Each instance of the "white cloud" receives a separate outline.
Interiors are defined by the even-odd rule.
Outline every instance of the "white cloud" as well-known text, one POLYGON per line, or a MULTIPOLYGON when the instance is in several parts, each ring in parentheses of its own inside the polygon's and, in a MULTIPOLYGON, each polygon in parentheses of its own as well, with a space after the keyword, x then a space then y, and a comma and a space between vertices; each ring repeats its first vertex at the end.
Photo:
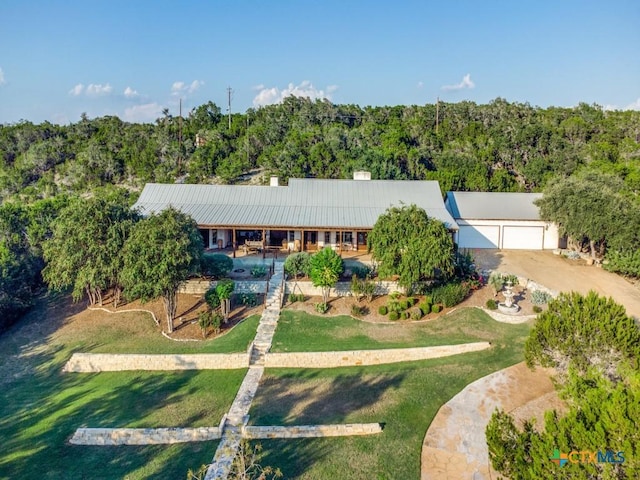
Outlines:
POLYGON ((79 83, 71 89, 68 93, 73 96, 78 96, 82 94, 84 90, 84 85, 80 83, 79 83))
POLYGON ((338 89, 338 85, 330 85, 324 90, 320 89, 316 89, 310 81, 305 80, 298 85, 294 85, 293 83, 289 83, 287 87, 281 90, 276 87, 267 88, 262 85, 257 86, 261 87, 253 100, 253 106, 258 107, 281 102, 285 98, 289 96, 305 97, 312 100, 321 99, 331 100, 332 94, 338 89))
POLYGON ((420 89, 422 89, 424 85, 425 84, 421 81, 420 80, 417 84, 417 88, 420 89))
POLYGON ((86 89, 86 95, 91 96, 101 96, 110 94, 112 91, 112 86, 108 83, 104 85, 100 84, 89 84, 86 89))
POLYGON ((640 98, 639 98, 633 102, 625 107, 624 110, 640 110, 640 98))
POLYGON ((461 90, 467 88, 472 89, 475 87, 475 83, 470 79, 470 74, 466 74, 460 83, 452 85, 446 85, 440 88, 445 91, 456 91, 461 90))
POLYGON ((203 84, 204 86, 204 81, 198 80, 194 80, 189 84, 184 83, 186 82, 181 81, 177 81, 173 83, 171 89, 172 95, 176 96, 181 95, 183 96, 187 94, 191 94, 198 90, 203 84))
POLYGON ((6 82, 3 70, 0 67, 0 86, 4 85, 6 82))
POLYGON ((124 120, 130 122, 152 122, 161 116, 163 108, 160 104, 155 102, 151 103, 133 106, 125 109, 124 114, 124 120))
POLYGON ((134 98, 139 96, 139 93, 135 90, 128 86, 127 86, 124 91, 123 93, 126 98, 134 98))

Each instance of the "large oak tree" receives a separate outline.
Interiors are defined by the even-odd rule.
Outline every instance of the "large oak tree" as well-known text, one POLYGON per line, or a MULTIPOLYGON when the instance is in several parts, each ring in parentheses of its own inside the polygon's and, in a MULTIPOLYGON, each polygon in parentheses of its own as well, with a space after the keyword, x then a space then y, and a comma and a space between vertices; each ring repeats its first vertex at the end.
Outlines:
POLYGON ((172 332, 177 306, 177 293, 180 286, 189 276, 199 272, 203 255, 203 242, 194 219, 170 207, 157 215, 152 215, 137 223, 123 249, 123 261, 122 280, 126 297, 131 298, 139 298, 144 302, 162 297, 164 303, 168 333, 172 332))

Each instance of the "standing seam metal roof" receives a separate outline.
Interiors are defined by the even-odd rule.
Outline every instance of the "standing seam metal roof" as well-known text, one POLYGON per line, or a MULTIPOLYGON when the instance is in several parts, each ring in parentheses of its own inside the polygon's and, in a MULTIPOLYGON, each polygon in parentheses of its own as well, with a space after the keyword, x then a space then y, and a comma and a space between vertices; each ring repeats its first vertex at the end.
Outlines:
POLYGON ((449 211, 455 219, 502 220, 540 220, 539 209, 533 202, 542 197, 542 193, 485 192, 451 192, 447 192, 446 204, 449 211))
POLYGON ((437 181, 345 180, 290 179, 288 186, 204 185, 180 184, 147 184, 134 206, 143 214, 159 212, 171 206, 193 217, 200 226, 219 226, 317 228, 372 228, 380 215, 391 206, 415 204, 426 210, 427 214, 444 222, 448 228, 457 229, 457 225, 445 207, 437 181))

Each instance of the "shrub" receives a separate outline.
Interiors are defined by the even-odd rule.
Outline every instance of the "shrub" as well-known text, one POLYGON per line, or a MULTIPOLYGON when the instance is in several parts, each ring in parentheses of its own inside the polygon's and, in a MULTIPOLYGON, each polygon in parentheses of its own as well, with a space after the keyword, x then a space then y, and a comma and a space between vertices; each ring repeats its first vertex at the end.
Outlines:
POLYGON ((400 306, 400 302, 397 300, 392 298, 388 301, 387 306, 389 312, 395 312, 399 314, 402 310, 400 306))
POLYGON ((202 269, 203 274, 218 279, 228 276, 229 272, 233 269, 233 260, 229 257, 223 254, 203 254, 202 269))
POLYGON ((370 267, 366 265, 355 265, 350 268, 353 275, 360 279, 364 279, 371 276, 372 271, 371 267, 370 267))
POLYGON ((488 299, 486 303, 486 307, 490 310, 495 310, 498 308, 496 300, 492 299, 488 299))
POLYGON ((401 320, 407 320, 408 318, 408 313, 406 311, 402 311, 404 312, 401 312, 400 317, 401 320))
POLYGON ((401 310, 405 310, 409 308, 409 303, 405 298, 404 300, 400 300, 399 305, 399 307, 401 310))
POLYGON ((547 304, 548 302, 552 300, 552 296, 548 293, 544 291, 540 290, 534 290, 531 294, 531 302, 535 305, 540 305, 547 304))
POLYGON ((467 285, 459 283, 449 283, 436 288, 432 291, 432 295, 434 302, 441 303, 446 307, 451 307, 456 305, 463 301, 469 293, 469 289, 467 285))
POLYGON ((494 289, 495 295, 497 295, 497 293, 501 291, 504 285, 504 280, 503 275, 497 272, 492 272, 488 280, 489 285, 494 289))
POLYGON ((538 305, 534 305, 533 308, 533 312, 537 314, 542 312, 543 308, 538 305))
POLYGON ((417 300, 415 297, 407 297, 407 299, 406 300, 410 308, 413 304, 414 306, 417 300))
POLYGON ((366 307, 363 307, 359 305, 352 305, 351 310, 351 315, 357 317, 364 315, 368 312, 367 311, 366 307))
POLYGON ((421 309, 420 308, 416 308, 411 310, 411 319, 414 320, 419 320, 423 317, 423 313, 421 309))
POLYGON ((425 295, 424 303, 430 304, 430 305, 434 303, 433 301, 433 297, 429 295, 427 295, 426 297, 425 295))
POLYGON ((298 295, 293 293, 291 294, 289 294, 288 299, 290 303, 294 303, 298 301, 298 295))
POLYGON ((205 294, 205 302, 206 302, 210 309, 214 310, 221 306, 221 302, 219 296, 215 288, 210 288, 205 294))
POLYGON ((326 303, 322 302, 320 303, 316 303, 314 306, 315 310, 319 313, 324 314, 329 310, 329 305, 326 303))
POLYGON ((300 276, 307 276, 309 273, 309 263, 310 255, 306 252, 297 252, 299 253, 294 253, 288 256, 284 263, 284 269, 287 274, 296 278, 296 279, 300 276))
POLYGON ((241 303, 241 304, 253 307, 257 305, 257 297, 255 293, 244 293, 240 295, 241 303))
POLYGON ((512 274, 508 274, 503 276, 504 284, 511 283, 512 286, 515 286, 519 284, 518 278, 516 275, 512 274))
POLYGON ((419 309, 420 309, 423 315, 428 315, 431 311, 431 303, 424 302, 419 305, 419 309))
POLYGON ((388 311, 387 307, 383 305, 378 308, 378 313, 381 315, 387 315, 388 311))
POLYGON ((402 294, 401 293, 397 291, 394 291, 389 294, 389 296, 390 298, 395 300, 399 298, 402 294))
POLYGON ((391 311, 389 314, 389 320, 394 321, 398 320, 399 318, 399 313, 395 311, 391 311))
POLYGON ((440 306, 436 304, 434 304, 433 306, 432 304, 431 311, 432 313, 436 313, 436 314, 440 312, 440 306))
POLYGON ((267 271, 265 266, 263 265, 255 265, 251 270, 251 275, 255 278, 260 278, 266 276, 267 271))
POLYGON ((607 252, 606 257, 606 262, 602 265, 606 270, 628 276, 640 278, 640 250, 632 250, 624 251, 612 250, 607 252))

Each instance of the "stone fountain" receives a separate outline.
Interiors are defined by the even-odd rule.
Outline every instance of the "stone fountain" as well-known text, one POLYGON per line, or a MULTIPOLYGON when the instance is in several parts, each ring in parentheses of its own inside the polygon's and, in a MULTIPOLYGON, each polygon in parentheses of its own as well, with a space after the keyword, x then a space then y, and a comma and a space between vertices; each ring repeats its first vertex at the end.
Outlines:
POLYGON ((510 315, 515 315, 519 312, 520 308, 518 305, 514 303, 513 299, 515 295, 513 292, 513 285, 511 281, 509 281, 505 284, 505 288, 502 293, 506 301, 498 303, 498 310, 503 313, 510 315))

